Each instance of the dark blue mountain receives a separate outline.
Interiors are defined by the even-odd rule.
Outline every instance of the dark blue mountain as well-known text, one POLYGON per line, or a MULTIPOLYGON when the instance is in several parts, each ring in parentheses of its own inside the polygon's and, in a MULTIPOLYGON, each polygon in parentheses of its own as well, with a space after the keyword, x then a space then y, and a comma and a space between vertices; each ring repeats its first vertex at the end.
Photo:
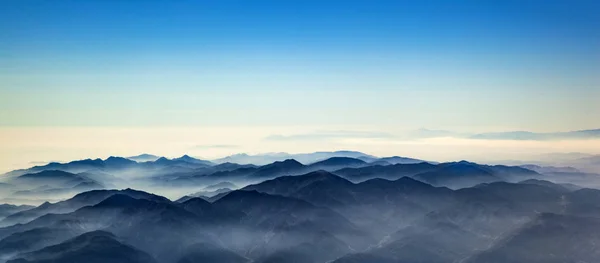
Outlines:
POLYGON ((428 162, 423 160, 405 157, 395 156, 391 156, 393 157, 385 157, 377 159, 377 161, 381 161, 386 162, 392 164, 415 164, 419 163, 428 162))
POLYGON ((437 168, 437 166, 429 163, 422 162, 420 163, 410 164, 380 165, 376 165, 357 168, 345 168, 334 171, 334 173, 355 182, 376 178, 380 178, 392 180, 395 180, 405 176, 413 176, 420 173, 431 171, 437 168))
POLYGON ((17 259, 8 261, 7 263, 40 263, 69 262, 79 262, 100 263, 111 262, 134 263, 151 263, 156 262, 151 256, 144 252, 129 245, 120 242, 116 236, 108 232, 102 231, 95 231, 86 233, 57 245, 51 246, 45 248, 34 252, 18 255, 17 259))
POLYGON ((298 174, 302 172, 306 167, 301 163, 295 160, 291 159, 286 159, 288 160, 274 162, 274 163, 259 167, 258 169, 251 174, 251 178, 272 178, 278 176, 294 174, 298 174))
POLYGON ((151 200, 153 201, 165 203, 171 201, 163 197, 131 189, 127 189, 123 190, 97 190, 85 192, 77 195, 70 199, 52 204, 47 202, 37 207, 19 212, 6 217, 4 220, 0 221, 0 225, 5 226, 20 223, 26 223, 43 215, 52 213, 57 214, 69 213, 85 206, 94 205, 115 194, 120 194, 130 196, 134 198, 151 200))
POLYGON ((204 160, 197 159, 189 156, 190 155, 184 155, 180 157, 172 159, 174 161, 178 161, 190 163, 194 164, 198 164, 208 166, 210 166, 215 165, 212 162, 204 160))
POLYGON ((332 171, 348 167, 360 167, 368 165, 365 161, 359 159, 347 157, 332 157, 325 160, 310 164, 308 167, 309 170, 323 170, 332 171))
POLYGON ((28 210, 34 208, 33 206, 25 205, 18 205, 4 204, 0 204, 0 220, 7 216, 26 210, 28 210))

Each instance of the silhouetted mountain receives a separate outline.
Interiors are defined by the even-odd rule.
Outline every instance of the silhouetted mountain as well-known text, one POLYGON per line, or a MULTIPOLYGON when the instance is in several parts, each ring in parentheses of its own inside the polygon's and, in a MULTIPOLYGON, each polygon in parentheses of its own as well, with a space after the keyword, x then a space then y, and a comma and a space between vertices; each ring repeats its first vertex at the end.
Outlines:
POLYGON ((359 167, 366 166, 368 163, 362 160, 348 157, 332 157, 325 160, 310 164, 308 167, 309 170, 321 170, 332 171, 337 170, 342 168, 353 167, 359 167))
POLYGON ((194 243, 202 241, 215 242, 211 236, 211 231, 216 231, 215 225, 220 218, 212 216, 202 217, 181 207, 169 201, 165 202, 145 199, 136 199, 125 194, 117 193, 92 206, 86 206, 67 214, 49 214, 40 217, 26 224, 13 226, 0 229, 0 238, 16 233, 42 227, 47 228, 70 228, 90 230, 106 230, 116 234, 123 240, 149 253, 160 262, 169 262, 176 259, 183 248, 194 243))
POLYGON ((353 151, 335 151, 333 152, 319 152, 298 154, 278 153, 271 153, 255 155, 241 154, 237 154, 219 159, 213 161, 216 163, 224 163, 228 162, 242 164, 246 164, 265 165, 271 163, 288 159, 294 159, 302 163, 312 163, 324 160, 333 157, 345 157, 361 159, 364 161, 369 162, 378 158, 364 153, 353 151))
POLYGON ((37 207, 19 212, 11 215, 0 221, 0 225, 6 226, 18 223, 25 223, 43 215, 52 213, 55 214, 60 214, 69 213, 85 206, 94 205, 115 194, 122 194, 130 196, 134 198, 139 198, 152 200, 158 202, 170 202, 169 200, 163 197, 143 192, 130 189, 123 190, 96 190, 82 193, 77 195, 70 199, 52 204, 47 202, 37 207))
POLYGON ((379 158, 378 161, 383 161, 392 164, 415 164, 419 163, 428 162, 426 161, 412 158, 396 156, 391 156, 393 157, 389 157, 379 158))
POLYGON ((370 166, 359 168, 344 168, 333 172, 334 173, 355 182, 376 178, 395 180, 405 176, 413 176, 417 174, 433 170, 437 168, 437 166, 429 163, 417 163, 415 164, 401 164, 381 166, 381 165, 370 166))
POLYGON ((272 195, 291 196, 303 188, 320 181, 326 181, 330 185, 337 187, 343 187, 348 185, 352 185, 352 183, 331 173, 324 171, 316 171, 304 175, 296 176, 284 176, 269 180, 263 182, 255 185, 251 185, 243 188, 243 190, 250 191, 256 190, 263 193, 267 193, 272 195))
POLYGON ((481 183, 498 181, 502 181, 502 179, 498 177, 491 171, 473 163, 463 162, 456 163, 450 163, 441 165, 435 170, 418 174, 413 177, 417 179, 434 185, 440 185, 449 186, 453 188, 469 187, 481 183))
POLYGON ((359 184, 354 184, 340 177, 325 171, 317 171, 305 175, 281 177, 258 184, 245 187, 244 190, 255 190, 266 193, 287 196, 307 201, 316 205, 330 208, 342 214, 356 224, 367 229, 377 230, 374 235, 382 235, 387 230, 396 228, 425 213, 446 204, 451 196, 451 190, 443 188, 436 188, 421 182, 406 177, 393 181, 381 179, 372 179, 359 184))
POLYGON ((79 175, 67 172, 56 170, 47 170, 37 173, 25 174, 11 180, 14 184, 26 184, 32 186, 39 186, 46 185, 57 188, 62 187, 71 187, 84 182, 91 182, 92 180, 79 175))
POLYGON ((40 166, 31 167, 33 168, 17 170, 7 173, 8 176, 17 176, 26 174, 31 173, 38 173, 42 171, 54 170, 58 170, 73 173, 77 173, 84 172, 90 170, 102 168, 104 166, 104 162, 100 159, 86 159, 82 160, 73 161, 68 163, 61 163, 53 162, 46 165, 40 166))
POLYGON ((256 168, 240 168, 222 174, 237 174, 238 178, 251 178, 258 170, 272 174, 290 173, 294 175, 281 176, 209 199, 189 197, 174 203, 163 197, 133 190, 103 190, 86 192, 56 204, 47 204, 9 216, 24 223, 0 228, 0 259, 28 258, 33 262, 42 259, 38 251, 63 245, 53 256, 59 258, 79 249, 63 246, 85 232, 103 230, 114 234, 113 239, 145 252, 160 263, 209 261, 214 262, 412 262, 445 263, 489 258, 488 253, 510 253, 522 257, 521 247, 531 248, 532 255, 522 258, 508 258, 514 262, 545 262, 548 258, 541 254, 546 242, 555 249, 569 241, 575 244, 559 257, 564 263, 568 253, 577 253, 576 260, 590 260, 573 247, 578 246, 582 253, 591 253, 597 233, 581 234, 584 229, 576 225, 600 220, 600 190, 586 189, 574 190, 547 180, 527 179, 528 175, 538 175, 529 170, 504 166, 490 166, 464 162, 433 165, 427 163, 361 167, 337 170, 361 176, 358 170, 368 171, 367 176, 383 175, 390 177, 406 174, 416 177, 424 172, 459 171, 447 178, 470 176, 471 172, 488 173, 501 179, 526 177, 518 183, 498 181, 455 190, 431 185, 407 176, 393 180, 373 178, 356 184, 333 173, 321 170, 299 175, 294 174, 308 167, 292 160, 256 168), (544 213, 562 214, 562 217, 579 219, 560 220, 548 228, 531 228, 544 213), (511 243, 517 235, 522 242, 511 243), (582 240, 572 240, 581 235, 582 240))
POLYGON ((82 262, 99 263, 112 262, 135 263, 151 263, 156 262, 153 258, 146 253, 121 242, 111 233, 102 231, 95 231, 86 233, 57 245, 52 246, 33 252, 17 256, 18 259, 8 261, 8 263, 41 263, 64 262, 82 262))
POLYGON ((212 162, 198 159, 191 157, 187 155, 180 156, 182 157, 171 159, 174 161, 179 161, 196 164, 199 164, 207 166, 212 166, 213 164, 212 162))
POLYGON ((447 186, 453 188, 469 187, 477 184, 501 181, 521 181, 527 179, 539 177, 540 175, 536 172, 519 167, 498 165, 494 166, 482 165, 465 161, 446 163, 439 164, 436 169, 415 175, 414 178, 434 185, 443 186, 447 186))
POLYGON ((104 160, 104 166, 109 167, 113 169, 125 168, 136 165, 138 163, 134 161, 126 158, 120 157, 111 156, 104 160))
POLYGON ((259 167, 256 171, 252 173, 251 178, 273 178, 278 176, 301 173, 305 168, 305 166, 299 162, 292 159, 288 159, 284 161, 278 161, 271 164, 259 167))

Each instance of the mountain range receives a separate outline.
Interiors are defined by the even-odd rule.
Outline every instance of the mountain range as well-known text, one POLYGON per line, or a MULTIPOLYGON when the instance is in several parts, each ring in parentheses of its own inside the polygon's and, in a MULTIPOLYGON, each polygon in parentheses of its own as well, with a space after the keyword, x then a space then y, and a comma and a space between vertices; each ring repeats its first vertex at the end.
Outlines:
POLYGON ((573 167, 488 165, 465 161, 438 163, 397 156, 380 158, 343 150, 338 157, 321 152, 314 155, 326 158, 306 163, 293 159, 276 160, 266 164, 243 164, 202 160, 185 155, 171 159, 156 156, 117 157, 48 164, 10 172, 2 177, 4 200, 34 200, 42 202, 35 206, 0 205, 0 262, 21 263, 78 262, 146 262, 169 263, 205 262, 298 262, 302 263, 349 262, 592 262, 599 257, 600 232, 595 230, 600 224, 600 191, 573 182, 593 181, 599 175, 582 172, 573 167), (49 196, 62 196, 61 200, 53 201, 49 196))
POLYGON ((356 183, 324 170, 299 175, 279 177, 232 191, 213 201, 193 197, 183 202, 174 202, 160 196, 136 190, 97 190, 85 192, 59 203, 48 203, 16 213, 0 230, 0 259, 7 262, 78 262, 84 259, 94 262, 265 262, 579 262, 590 262, 598 257, 596 242, 600 236, 596 229, 600 222, 600 190, 583 188, 573 189, 547 181, 537 179, 520 182, 491 182, 455 190, 445 187, 438 187, 407 177, 392 180, 376 178, 356 183), (546 254, 546 247, 555 247, 553 255, 546 254))

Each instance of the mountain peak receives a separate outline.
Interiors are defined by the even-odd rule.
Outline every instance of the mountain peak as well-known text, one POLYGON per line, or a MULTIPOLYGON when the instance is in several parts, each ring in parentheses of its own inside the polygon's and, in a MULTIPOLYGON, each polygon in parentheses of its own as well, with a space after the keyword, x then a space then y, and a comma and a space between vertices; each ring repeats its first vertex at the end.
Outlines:
POLYGON ((125 194, 117 193, 119 194, 116 194, 112 195, 94 206, 95 207, 129 207, 138 206, 141 204, 145 203, 150 202, 150 201, 142 199, 137 199, 125 194))
POLYGON ((294 159, 286 159, 286 160, 278 162, 274 162, 276 163, 280 163, 286 165, 303 166, 303 164, 294 159))
POLYGON ((312 164, 315 165, 362 165, 366 164, 366 162, 362 160, 356 158, 348 157, 332 157, 312 164))

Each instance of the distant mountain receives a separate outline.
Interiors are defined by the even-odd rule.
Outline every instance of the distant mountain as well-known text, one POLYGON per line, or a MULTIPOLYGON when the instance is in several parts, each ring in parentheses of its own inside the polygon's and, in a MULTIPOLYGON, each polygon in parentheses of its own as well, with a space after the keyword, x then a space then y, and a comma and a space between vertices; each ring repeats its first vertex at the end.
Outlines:
POLYGON ((20 190, 12 193, 13 197, 36 198, 43 199, 45 198, 67 196, 71 196, 75 194, 87 191, 101 189, 105 188, 105 186, 95 181, 86 181, 78 183, 74 186, 70 186, 70 184, 66 184, 62 186, 58 185, 51 187, 46 184, 43 185, 30 190, 20 190))
POLYGON ((226 182, 221 182, 204 187, 203 190, 209 191, 213 191, 225 188, 236 189, 239 187, 230 182, 228 182, 224 181, 226 182))
POLYGON ((438 185, 449 186, 452 188, 456 188, 467 187, 482 183, 490 182, 503 181, 500 177, 496 176, 492 171, 473 163, 463 162, 458 162, 456 163, 451 163, 440 165, 435 170, 418 174, 414 176, 414 178, 433 185, 438 185))
POLYGON ((139 154, 141 155, 127 157, 125 158, 138 162, 151 162, 155 161, 161 157, 159 156, 148 154, 139 154))
POLYGON ((537 172, 542 174, 549 173, 580 173, 580 171, 575 168, 571 167, 564 167, 546 166, 542 166, 530 164, 526 165, 520 165, 520 167, 537 172))
POLYGON ((359 159, 347 157, 332 157, 325 160, 310 164, 309 167, 310 170, 323 170, 332 171, 337 170, 342 168, 355 167, 359 167, 368 166, 367 162, 359 159))
POLYGON ((560 184, 556 184, 549 181, 536 179, 530 179, 519 182, 521 184, 531 184, 543 186, 553 188, 558 191, 566 193, 577 190, 582 189, 580 188, 574 188, 570 185, 564 186, 560 184))
POLYGON ((276 176, 279 176, 287 174, 296 174, 300 172, 305 169, 305 166, 301 163, 293 159, 285 159, 287 160, 274 162, 274 163, 259 167, 256 171, 251 174, 252 178, 272 178, 276 176))
POLYGON ((437 168, 437 166, 429 163, 421 163, 409 164, 381 165, 377 165, 354 168, 344 168, 333 172, 349 180, 357 182, 376 178, 380 178, 392 180, 395 180, 405 176, 413 176, 417 174, 433 170, 437 168))
POLYGON ((104 160, 103 165, 107 167, 114 169, 122 168, 126 168, 137 165, 136 164, 136 162, 126 158, 113 156, 111 156, 104 160))
POLYGON ((187 155, 180 156, 182 157, 171 159, 174 161, 179 161, 196 164, 199 164, 209 166, 215 165, 212 162, 198 159, 191 157, 187 155))
POLYGON ((361 159, 362 158, 367 158, 371 160, 377 159, 377 157, 363 153, 354 151, 335 151, 333 152, 320 152, 296 154, 281 153, 261 154, 256 155, 240 154, 233 155, 219 159, 213 161, 216 163, 223 163, 228 162, 242 164, 248 164, 263 165, 278 161, 283 161, 287 159, 294 159, 302 163, 308 164, 324 160, 333 157, 345 157, 361 159))
POLYGON ((76 174, 84 173, 117 175, 121 177, 138 177, 142 174, 147 177, 158 174, 185 172, 191 172, 197 169, 211 167, 212 163, 202 160, 196 159, 186 155, 175 159, 168 159, 164 157, 160 157, 152 161, 139 162, 126 158, 112 156, 104 160, 100 159, 89 159, 74 161, 66 163, 51 163, 41 166, 36 166, 31 168, 12 171, 6 174, 7 177, 16 177, 27 174, 33 174, 46 171, 61 171, 76 174))
MULTIPOLYGON (((427 162, 423 160, 405 157, 395 156, 391 156, 393 157, 386 157, 377 159, 377 161, 381 161, 386 162, 392 164, 413 164, 427 162)), ((435 162, 428 162, 430 163, 436 164, 435 163, 435 162)))
POLYGON ((104 185, 94 180, 87 177, 83 174, 77 174, 56 170, 46 170, 41 172, 24 174, 16 177, 9 178, 7 182, 15 186, 15 192, 12 192, 13 196, 22 196, 24 195, 32 197, 51 197, 53 194, 59 196, 63 194, 74 194, 85 191, 104 188, 104 185))
POLYGON ((11 180, 11 182, 15 182, 22 183, 44 185, 49 185, 57 187, 61 187, 65 185, 71 186, 75 186, 77 184, 91 181, 91 180, 80 175, 75 174, 58 170, 46 170, 36 173, 32 173, 21 175, 16 178, 11 180))
POLYGON ((82 262, 99 263, 112 262, 135 263, 151 263, 156 262, 150 255, 131 246, 118 241, 117 237, 109 232, 99 231, 93 231, 79 236, 60 244, 48 247, 34 252, 18 255, 17 259, 8 261, 7 263, 41 263, 64 262, 82 262))
POLYGON ((461 162, 444 163, 437 165, 436 169, 415 175, 414 178, 437 186, 445 186, 453 188, 470 187, 481 183, 485 183, 501 181, 520 181, 532 178, 538 178, 540 174, 524 168, 513 166, 508 166, 498 165, 494 166, 482 165, 465 161, 459 161, 461 162))
POLYGON ((73 173, 78 173, 85 172, 90 170, 103 168, 104 164, 103 160, 99 159, 86 159, 84 160, 80 160, 74 161, 67 163, 61 163, 53 162, 46 165, 40 166, 36 166, 26 169, 12 171, 6 174, 8 176, 18 176, 30 173, 38 173, 44 171, 54 170, 58 170, 73 173))

